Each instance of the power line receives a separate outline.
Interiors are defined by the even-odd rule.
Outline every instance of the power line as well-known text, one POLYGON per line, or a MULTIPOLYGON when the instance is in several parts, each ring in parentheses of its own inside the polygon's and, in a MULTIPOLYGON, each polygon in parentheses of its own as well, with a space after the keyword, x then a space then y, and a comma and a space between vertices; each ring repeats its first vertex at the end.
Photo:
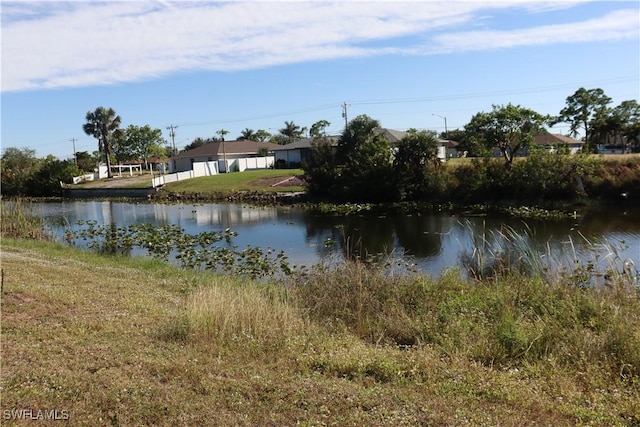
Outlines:
POLYGON ((271 113, 241 118, 220 120, 204 122, 186 123, 181 123, 180 126, 186 127, 207 125, 214 124, 220 124, 240 122, 263 119, 287 116, 289 116, 309 112, 317 111, 334 108, 337 103, 330 104, 326 104, 318 106, 303 108, 286 112, 271 113))
MULTIPOLYGON (((353 105, 365 105, 384 104, 401 103, 424 102, 428 102, 446 100, 455 100, 475 98, 497 95, 503 95, 525 93, 548 91, 560 89, 568 87, 575 87, 577 84, 562 84, 558 85, 546 86, 534 88, 513 89, 485 92, 459 94, 455 95, 442 95, 427 97, 369 100, 353 101, 353 105)), ((620 82, 632 80, 637 80, 639 76, 629 76, 591 82, 586 82, 581 84, 582 86, 590 84, 620 82)))
MULTIPOLYGON (((342 117, 345 118, 346 114, 346 108, 355 105, 367 105, 386 104, 407 103, 430 102, 449 100, 459 100, 501 95, 541 92, 573 87, 606 83, 613 83, 634 80, 638 80, 638 75, 633 76, 623 76, 604 80, 600 80, 577 83, 569 83, 554 85, 521 89, 509 89, 485 92, 455 94, 424 97, 359 100, 353 101, 347 105, 345 101, 341 104, 342 110, 342 117)), ((337 103, 326 104, 302 108, 294 110, 250 116, 245 117, 203 122, 181 123, 180 126, 185 127, 232 123, 264 119, 287 116, 335 108, 337 103)))

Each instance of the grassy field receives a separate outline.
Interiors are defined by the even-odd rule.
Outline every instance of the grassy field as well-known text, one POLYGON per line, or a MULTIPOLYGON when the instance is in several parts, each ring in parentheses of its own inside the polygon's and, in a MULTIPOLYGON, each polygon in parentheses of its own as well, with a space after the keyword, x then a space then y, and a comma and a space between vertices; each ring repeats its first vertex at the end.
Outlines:
POLYGON ((11 411, 59 411, 70 425, 199 425, 348 425, 635 426, 640 422, 640 306, 637 295, 620 288, 596 292, 567 286, 549 287, 536 280, 508 279, 469 284, 449 273, 440 278, 419 277, 404 279, 383 276, 360 265, 348 265, 335 272, 319 272, 284 283, 256 283, 246 279, 181 270, 157 261, 101 256, 52 243, 4 238, 2 244, 2 365, 1 378, 3 426, 28 424, 11 420, 11 411))
POLYGON ((220 192, 228 193, 232 192, 241 191, 280 192, 295 192, 304 191, 304 187, 300 186, 274 186, 272 185, 294 176, 299 176, 303 174, 302 169, 268 169, 266 170, 255 170, 239 172, 235 172, 206 177, 201 177, 170 183, 165 186, 166 190, 172 192, 197 193, 220 192))
MULTIPOLYGON (((299 192, 305 190, 303 186, 290 184, 286 182, 276 186, 272 185, 291 177, 303 175, 303 171, 299 169, 267 169, 231 173, 205 177, 201 177, 170 183, 165 186, 166 190, 171 192, 192 193, 230 193, 240 191, 278 192, 299 192)), ((121 177, 86 182, 73 186, 79 188, 146 188, 151 187, 152 178, 158 175, 152 175, 148 173, 130 176, 126 173, 121 177)))

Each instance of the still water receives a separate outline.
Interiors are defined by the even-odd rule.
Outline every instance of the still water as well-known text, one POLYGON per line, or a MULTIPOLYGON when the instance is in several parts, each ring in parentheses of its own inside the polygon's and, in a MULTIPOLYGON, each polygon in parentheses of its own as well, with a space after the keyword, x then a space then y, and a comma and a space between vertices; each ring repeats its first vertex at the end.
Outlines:
POLYGON ((573 263, 576 258, 586 263, 592 261, 609 263, 629 259, 640 267, 640 208, 621 207, 581 212, 575 217, 556 221, 514 219, 509 217, 456 215, 444 212, 432 213, 400 213, 381 210, 347 215, 317 214, 301 208, 280 206, 256 207, 237 204, 142 204, 105 201, 68 201, 64 202, 33 204, 34 212, 44 217, 58 239, 62 241, 65 229, 80 229, 79 221, 93 220, 100 224, 122 226, 134 224, 177 225, 189 234, 230 229, 239 234, 228 244, 242 249, 248 246, 285 252, 291 265, 312 265, 342 258, 346 256, 383 254, 415 264, 417 270, 436 276, 448 267, 461 267, 461 259, 479 246, 478 242, 487 242, 487 248, 494 253, 499 249, 500 236, 505 235, 505 225, 522 236, 528 247, 535 248, 536 253, 553 263, 573 263))

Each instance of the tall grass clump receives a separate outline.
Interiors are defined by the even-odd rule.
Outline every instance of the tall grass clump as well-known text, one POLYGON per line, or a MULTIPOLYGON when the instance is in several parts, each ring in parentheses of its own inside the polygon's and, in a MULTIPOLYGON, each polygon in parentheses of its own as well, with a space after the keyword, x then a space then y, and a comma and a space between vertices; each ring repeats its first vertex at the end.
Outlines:
POLYGON ((525 272, 501 270, 501 274, 475 280, 465 279, 459 271, 451 270, 436 278, 420 275, 395 277, 359 262, 351 261, 332 270, 320 269, 312 272, 302 281, 292 288, 298 304, 315 324, 330 332, 352 333, 370 345, 386 345, 419 348, 426 346, 440 352, 443 357, 475 361, 488 366, 517 366, 551 360, 562 366, 586 366, 594 364, 604 367, 616 375, 640 376, 640 298, 628 288, 597 287, 591 288, 565 285, 525 272))
POLYGON ((362 261, 347 261, 333 268, 319 266, 296 283, 293 287, 298 303, 310 319, 332 332, 347 332, 352 333, 372 343, 390 343, 404 345, 413 345, 420 341, 419 319, 415 315, 415 311, 420 309, 421 294, 423 290, 422 282, 407 275, 386 275, 383 266, 362 261))
POLYGON ((234 282, 229 284, 229 278, 221 278, 209 286, 201 287, 192 294, 187 301, 186 316, 189 332, 198 341, 207 343, 219 348, 230 346, 237 343, 244 344, 254 344, 260 347, 277 347, 287 340, 306 333, 306 324, 296 307, 289 302, 285 288, 251 282, 244 284, 234 282))
POLYGON ((524 232, 518 232, 514 228, 504 225, 498 230, 488 230, 484 227, 475 230, 471 222, 467 221, 466 226, 470 231, 472 242, 472 249, 463 252, 460 257, 462 264, 471 278, 481 280, 492 277, 507 274, 519 273, 530 277, 545 276, 547 268, 544 262, 544 251, 539 248, 529 236, 531 232, 527 225, 524 232))
POLYGON ((556 263, 553 268, 555 281, 570 286, 593 287, 600 287, 605 286, 611 289, 617 289, 625 294, 629 291, 636 292, 640 297, 640 272, 631 258, 624 257, 619 250, 625 248, 625 242, 614 244, 605 240, 597 241, 591 241, 578 231, 579 241, 575 241, 570 235, 567 243, 569 250, 565 252, 565 259, 556 259, 556 263), (582 254, 578 255, 576 247, 579 243, 582 254))
POLYGON ((1 233, 3 237, 32 239, 39 240, 51 240, 52 236, 45 231, 44 221, 43 217, 34 215, 31 205, 20 199, 6 201, 4 200, 0 203, 1 209, 0 215, 1 233))

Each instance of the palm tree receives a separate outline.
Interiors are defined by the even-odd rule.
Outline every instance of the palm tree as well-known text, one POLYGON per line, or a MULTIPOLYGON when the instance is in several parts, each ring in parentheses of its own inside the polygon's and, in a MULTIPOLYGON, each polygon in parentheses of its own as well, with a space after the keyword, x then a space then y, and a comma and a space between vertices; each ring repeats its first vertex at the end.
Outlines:
POLYGON ((216 130, 216 134, 220 135, 221 141, 224 141, 225 135, 229 133, 229 131, 225 129, 221 129, 217 131, 216 130))
POLYGON ((245 128, 245 129, 241 131, 241 135, 237 138, 240 140, 254 140, 256 134, 254 130, 249 128, 245 128))
POLYGON ((279 130, 280 134, 281 134, 287 137, 289 143, 295 140, 300 138, 303 132, 301 128, 292 121, 285 121, 285 127, 279 130))
POLYGON ((253 136, 253 140, 260 142, 264 142, 268 140, 271 136, 271 134, 267 131, 263 129, 259 129, 259 130, 255 132, 253 136))
POLYGON ((112 108, 97 107, 95 111, 89 111, 86 115, 86 122, 83 126, 83 130, 87 135, 92 136, 98 139, 99 147, 99 151, 104 153, 107 167, 107 174, 108 178, 112 178, 111 165, 111 137, 117 138, 122 136, 123 132, 119 127, 121 123, 121 119, 112 108))

